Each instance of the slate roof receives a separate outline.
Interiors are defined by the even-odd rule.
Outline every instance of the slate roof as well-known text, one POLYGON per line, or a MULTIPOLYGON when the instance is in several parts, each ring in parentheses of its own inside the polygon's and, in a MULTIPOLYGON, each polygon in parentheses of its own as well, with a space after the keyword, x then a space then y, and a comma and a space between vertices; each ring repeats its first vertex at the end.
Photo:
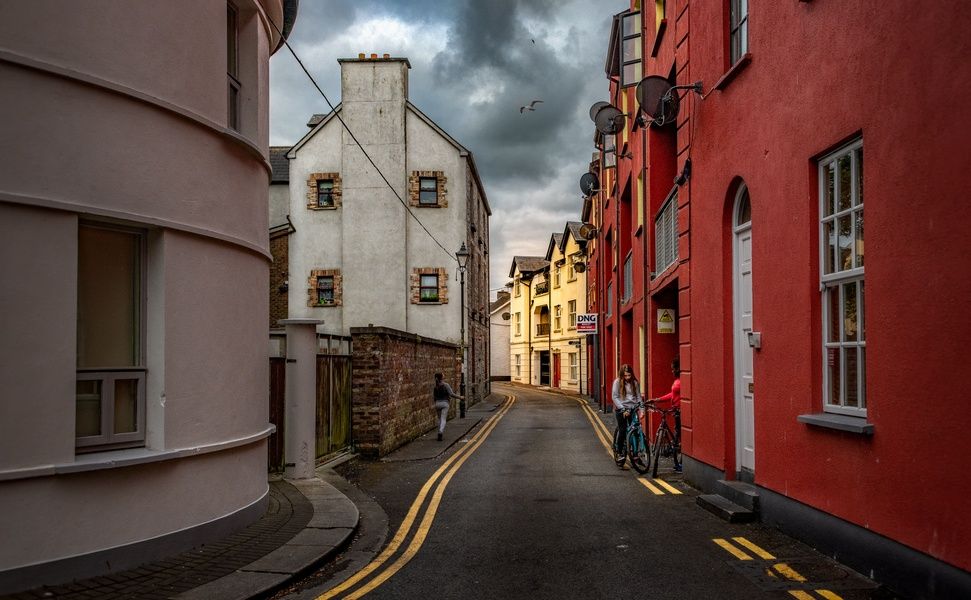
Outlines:
POLYGON ((272 169, 272 174, 271 183, 289 183, 289 161, 286 156, 290 149, 290 146, 270 146, 269 158, 272 169))
POLYGON ((513 278, 517 266, 521 273, 530 273, 542 270, 549 266, 549 262, 544 257, 532 256, 514 256, 509 276, 513 278))
POLYGON ((490 314, 494 313, 498 309, 504 306, 508 306, 511 302, 510 297, 506 296, 491 302, 489 309, 490 314))

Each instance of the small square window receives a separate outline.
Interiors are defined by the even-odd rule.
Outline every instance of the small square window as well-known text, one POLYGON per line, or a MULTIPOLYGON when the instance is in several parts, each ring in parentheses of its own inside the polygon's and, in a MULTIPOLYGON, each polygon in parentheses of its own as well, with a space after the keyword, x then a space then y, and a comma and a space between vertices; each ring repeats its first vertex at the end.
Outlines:
POLYGON ((438 182, 436 177, 420 177, 419 184, 419 205, 438 205, 438 182))
POLYGON ((321 305, 329 305, 334 303, 334 276, 318 276, 317 281, 317 302, 321 305))
POLYGON ((317 181, 317 206, 323 208, 335 207, 333 192, 334 184, 334 179, 322 179, 317 181))
POLYGON ((434 274, 432 275, 420 275, 420 293, 419 297, 421 302, 439 302, 439 276, 434 274))

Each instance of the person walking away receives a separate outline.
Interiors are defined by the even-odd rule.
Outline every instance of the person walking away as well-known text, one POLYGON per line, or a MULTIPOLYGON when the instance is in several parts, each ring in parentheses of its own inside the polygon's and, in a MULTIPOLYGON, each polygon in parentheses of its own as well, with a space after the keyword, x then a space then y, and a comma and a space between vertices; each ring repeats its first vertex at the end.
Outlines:
MULTIPOLYGON (((674 415, 675 423, 675 443, 680 445, 681 431, 681 414, 680 412, 681 398, 680 365, 678 356, 672 360, 671 366, 672 372, 675 378, 671 388, 671 392, 657 399, 658 402, 670 402, 675 411, 674 415)), ((681 472, 681 465, 675 465, 675 472, 681 472)))
POLYGON ((628 364, 623 364, 620 368, 617 378, 613 381, 612 392, 612 398, 617 425, 614 437, 614 448, 615 456, 623 457, 626 452, 626 432, 631 418, 638 418, 636 407, 640 398, 640 388, 631 368, 628 364))
POLYGON ((461 396, 455 394, 447 382, 444 381, 444 375, 441 373, 435 373, 435 385, 433 389, 433 400, 435 408, 439 416, 439 424, 437 440, 442 442, 451 398, 461 399, 461 396))

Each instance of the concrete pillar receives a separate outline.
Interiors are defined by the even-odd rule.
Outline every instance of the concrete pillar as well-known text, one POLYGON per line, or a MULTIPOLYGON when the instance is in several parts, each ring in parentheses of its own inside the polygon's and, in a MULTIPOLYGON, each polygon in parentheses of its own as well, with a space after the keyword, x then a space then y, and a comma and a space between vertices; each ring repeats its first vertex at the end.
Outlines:
POLYGON ((286 349, 285 432, 285 477, 289 479, 305 479, 315 477, 316 411, 316 359, 317 349, 316 326, 325 322, 318 319, 285 319, 278 322, 285 327, 287 336, 286 349))

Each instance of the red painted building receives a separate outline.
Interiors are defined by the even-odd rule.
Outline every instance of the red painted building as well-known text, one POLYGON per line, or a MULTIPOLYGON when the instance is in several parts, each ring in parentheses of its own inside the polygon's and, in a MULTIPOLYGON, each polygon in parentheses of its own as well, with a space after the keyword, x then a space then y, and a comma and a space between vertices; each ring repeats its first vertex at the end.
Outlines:
POLYGON ((903 594, 921 597, 971 597, 971 519, 965 506, 971 491, 971 417, 965 341, 971 331, 967 306, 971 291, 971 211, 966 202, 971 183, 964 147, 971 128, 971 34, 971 12, 954 0, 918 6, 909 3, 808 1, 772 2, 672 0, 631 4, 631 12, 616 16, 607 62, 611 103, 632 116, 601 168, 602 191, 585 210, 601 233, 590 255, 602 324, 599 358, 604 397, 619 361, 632 363, 650 397, 668 391, 671 358, 679 356, 682 368, 685 479, 706 492, 722 493, 728 480, 749 483, 762 518, 903 594), (635 127, 632 79, 658 74, 681 86, 701 81, 703 95, 684 90, 676 125, 635 127), (677 334, 658 334, 658 309, 674 310, 677 334), (623 291, 628 256, 632 285, 623 291))

